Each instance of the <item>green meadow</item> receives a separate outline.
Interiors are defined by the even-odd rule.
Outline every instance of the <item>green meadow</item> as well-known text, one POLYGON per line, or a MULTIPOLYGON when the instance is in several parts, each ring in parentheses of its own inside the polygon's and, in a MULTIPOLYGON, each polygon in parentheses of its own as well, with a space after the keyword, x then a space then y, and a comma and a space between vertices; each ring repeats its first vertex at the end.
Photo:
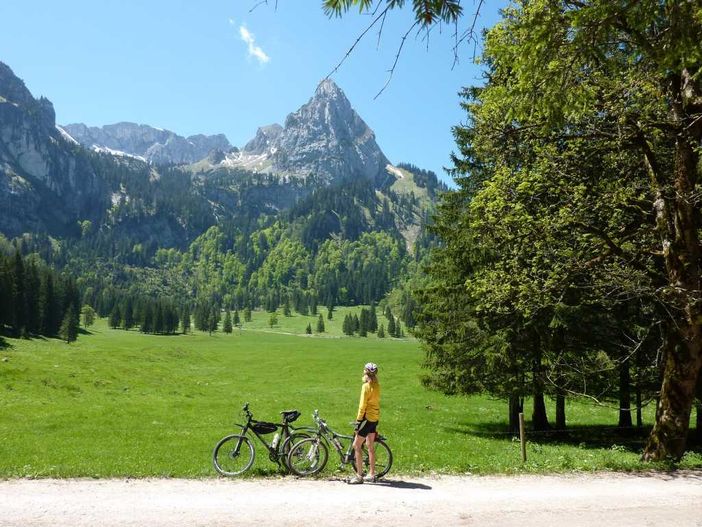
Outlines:
MULTIPOLYGON (((217 477, 211 462, 212 447, 240 421, 241 406, 247 401, 257 419, 277 421, 280 410, 296 408, 303 413, 297 425, 312 425, 311 413, 315 408, 336 430, 350 432, 349 422, 355 418, 364 362, 378 362, 383 393, 380 431, 388 437, 395 456, 393 474, 558 472, 576 470, 643 470, 652 466, 638 462, 646 431, 623 434, 615 430, 617 410, 571 399, 567 407, 570 431, 566 434, 529 434, 527 463, 521 463, 519 442, 505 433, 506 402, 483 397, 449 397, 422 387, 422 350, 416 340, 343 337, 340 329, 346 309, 338 308, 332 321, 325 319, 327 333, 306 337, 304 328, 317 317, 278 317, 279 325, 270 329, 268 313, 254 313, 254 320, 231 334, 207 333, 172 336, 148 336, 135 331, 111 330, 102 319, 70 345, 55 339, 5 339, 0 351, 0 477, 217 477)), ((252 475, 273 475, 279 472, 259 443, 252 475)), ((702 467, 702 453, 688 452, 680 467, 702 467)), ((337 465, 330 461, 324 476, 333 475, 337 465)), ((651 408, 647 408, 644 421, 651 423, 651 408)))

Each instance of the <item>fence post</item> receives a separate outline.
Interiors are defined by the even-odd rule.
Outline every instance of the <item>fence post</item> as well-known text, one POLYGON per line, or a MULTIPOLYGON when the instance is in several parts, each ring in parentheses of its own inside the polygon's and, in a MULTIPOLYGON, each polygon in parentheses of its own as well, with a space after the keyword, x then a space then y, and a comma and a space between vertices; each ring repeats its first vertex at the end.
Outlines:
POLYGON ((525 433, 524 414, 519 412, 519 430, 521 450, 522 463, 526 462, 527 457, 526 454, 526 440, 525 433))

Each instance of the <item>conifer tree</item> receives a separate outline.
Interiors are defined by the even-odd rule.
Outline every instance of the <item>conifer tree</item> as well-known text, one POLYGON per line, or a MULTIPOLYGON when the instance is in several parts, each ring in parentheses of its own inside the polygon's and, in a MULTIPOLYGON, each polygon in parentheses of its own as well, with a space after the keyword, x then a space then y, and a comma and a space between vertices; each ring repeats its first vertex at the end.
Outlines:
POLYGON ((182 331, 185 335, 190 332, 191 324, 191 320, 190 307, 186 302, 182 310, 181 317, 182 331))
POLYGON ((312 334, 312 328, 310 323, 309 322, 306 328, 306 334, 312 334))
POLYGON ((109 326, 113 329, 119 328, 122 320, 121 312, 119 307, 116 303, 109 316, 109 321, 108 319, 109 326))
POLYGON ((232 320, 230 311, 227 308, 225 315, 223 325, 223 332, 229 334, 231 334, 233 330, 232 325, 232 320))
POLYGON ((385 331, 384 326, 385 325, 381 324, 377 332, 378 339, 379 338, 385 338, 385 331))
POLYGON ((134 307, 132 298, 130 296, 125 300, 123 318, 124 322, 124 329, 128 330, 134 327, 135 323, 134 314, 134 307))
POLYGON ((79 326, 79 320, 73 305, 71 304, 65 313, 60 329, 59 333, 62 339, 66 340, 67 343, 74 342, 77 338, 79 326))
POLYGON ((233 319, 233 324, 236 326, 242 325, 241 324, 240 316, 238 310, 235 310, 234 312, 233 319))
POLYGON ((367 337, 369 322, 369 313, 365 308, 361 308, 361 315, 359 321, 359 336, 363 337, 367 337))
POLYGON ((368 329, 371 333, 375 333, 378 329, 378 323, 375 303, 372 301, 370 308, 369 327, 368 329))
POLYGON ((321 314, 319 314, 316 329, 317 333, 321 333, 325 332, 325 328, 324 319, 321 314))
POLYGON ((388 323, 387 332, 390 337, 394 337, 395 336, 396 328, 395 320, 394 316, 392 316, 388 319, 388 323))
POLYGON ((248 306, 247 306, 244 311, 244 321, 247 322, 251 322, 252 320, 252 315, 251 308, 248 306))
POLYGON ((12 299, 13 313, 11 325, 14 327, 16 335, 26 332, 27 318, 27 312, 25 290, 25 276, 24 263, 21 255, 18 250, 15 254, 12 271, 13 277, 13 284, 12 299))

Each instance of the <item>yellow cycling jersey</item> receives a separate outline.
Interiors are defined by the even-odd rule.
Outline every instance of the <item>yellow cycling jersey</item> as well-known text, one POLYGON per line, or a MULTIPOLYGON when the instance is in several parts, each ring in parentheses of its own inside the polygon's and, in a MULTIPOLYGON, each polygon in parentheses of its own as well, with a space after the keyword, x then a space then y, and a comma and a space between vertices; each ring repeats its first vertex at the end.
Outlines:
POLYGON ((367 419, 369 421, 379 421, 380 409, 380 386, 378 382, 370 382, 364 382, 362 387, 358 411, 357 420, 367 419))

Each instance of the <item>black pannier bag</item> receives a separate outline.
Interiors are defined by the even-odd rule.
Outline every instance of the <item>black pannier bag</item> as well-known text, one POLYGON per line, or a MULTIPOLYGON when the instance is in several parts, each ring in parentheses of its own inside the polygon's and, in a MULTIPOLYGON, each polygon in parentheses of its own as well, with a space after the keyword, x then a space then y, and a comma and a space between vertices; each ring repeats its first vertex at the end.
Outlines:
POLYGON ((252 424, 252 428, 256 433, 263 434, 268 434, 276 431, 278 427, 275 423, 265 422, 257 422, 252 424))

